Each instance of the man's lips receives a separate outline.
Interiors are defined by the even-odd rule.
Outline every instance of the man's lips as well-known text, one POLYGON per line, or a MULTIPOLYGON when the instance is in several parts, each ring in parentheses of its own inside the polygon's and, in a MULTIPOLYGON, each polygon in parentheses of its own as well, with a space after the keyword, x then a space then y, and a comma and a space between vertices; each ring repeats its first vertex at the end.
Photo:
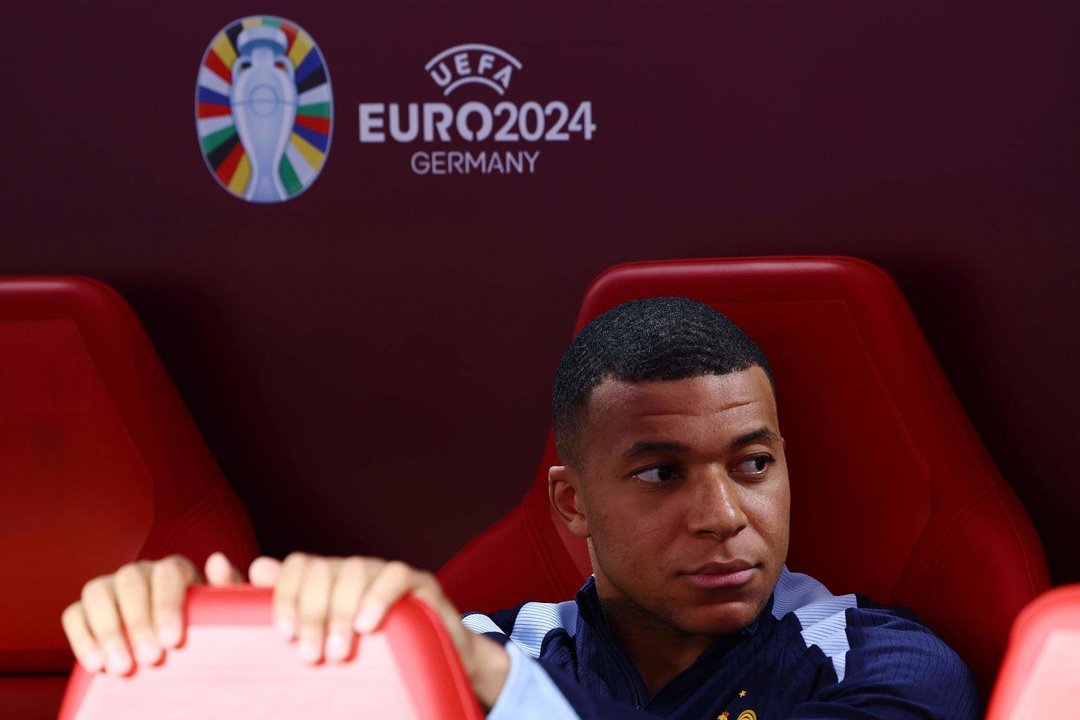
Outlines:
POLYGON ((710 562, 688 572, 679 574, 692 584, 703 589, 733 588, 741 586, 749 582, 756 571, 756 567, 743 559, 723 562, 710 562))

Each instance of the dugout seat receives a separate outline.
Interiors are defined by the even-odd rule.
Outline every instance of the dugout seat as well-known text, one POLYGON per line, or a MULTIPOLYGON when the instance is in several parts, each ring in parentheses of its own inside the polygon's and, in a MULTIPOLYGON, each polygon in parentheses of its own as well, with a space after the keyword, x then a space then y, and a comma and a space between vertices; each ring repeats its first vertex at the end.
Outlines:
POLYGON ((483 716, 453 645, 436 612, 420 600, 408 596, 392 607, 379 630, 358 639, 345 663, 325 663, 312 667, 301 662, 294 646, 282 641, 271 621, 271 590, 244 585, 226 588, 192 587, 185 608, 187 629, 184 647, 170 652, 166 661, 158 667, 139 667, 127 678, 89 673, 76 665, 58 720, 190 720, 291 720, 295 718, 391 720, 480 720, 483 716))
MULTIPOLYGON (((576 324, 577 330, 608 308, 634 298, 677 295, 698 299, 725 313, 759 343, 773 365, 792 488, 790 568, 813 575, 836 593, 859 592, 880 602, 911 607, 967 660, 985 692, 989 689, 1005 648, 1009 625, 1020 610, 1050 584, 1039 539, 1018 499, 999 474, 946 379, 898 287, 884 271, 865 261, 842 257, 773 257, 632 263, 603 272, 588 288, 576 324)), ((570 599, 591 571, 584 542, 571 536, 551 510, 547 496, 547 467, 558 462, 550 435, 534 482, 522 502, 466 546, 441 569, 438 579, 461 610, 489 611, 526 602, 570 599)))
POLYGON ((200 563, 214 550, 222 549, 244 567, 257 553, 257 544, 246 513, 227 484, 132 309, 115 291, 98 281, 74 277, 0 277, 0 508, 0 707, 22 719, 55 717, 73 660, 60 625, 61 610, 78 597, 84 582, 133 560, 181 553, 200 563))
POLYGON ((1022 720, 1040 718, 1062 718, 1075 717, 1080 706, 1080 583, 1053 589, 1038 597, 1021 612, 1013 625, 1009 644, 987 713, 987 720, 1022 720))

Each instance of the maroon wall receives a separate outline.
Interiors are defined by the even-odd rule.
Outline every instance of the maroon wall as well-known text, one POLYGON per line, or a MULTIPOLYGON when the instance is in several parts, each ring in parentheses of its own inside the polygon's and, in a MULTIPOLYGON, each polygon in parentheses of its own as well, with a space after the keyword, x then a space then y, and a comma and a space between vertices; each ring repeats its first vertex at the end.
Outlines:
POLYGON ((254 205, 229 196, 209 176, 196 143, 192 101, 201 54, 218 30, 253 7, 228 0, 174 5, 128 2, 22 4, 12 10, 0 57, 5 72, 2 273, 87 273, 117 286, 139 313, 228 477, 248 507, 266 551, 377 552, 434 567, 519 498, 533 474, 545 434, 551 377, 588 279, 610 264, 636 259, 786 253, 850 253, 877 262, 897 278, 983 438, 1040 529, 1056 581, 1080 580, 1076 534, 1080 489, 1072 442, 1078 398, 1077 194, 1080 189, 1080 6, 1073 2, 769 2, 619 3, 273 2, 255 8, 290 18, 312 33, 328 64, 336 103, 332 146, 322 175, 303 195, 280 205, 254 205), (591 102, 596 136, 560 142, 360 143, 359 102, 591 102), (489 42, 522 60, 503 99, 477 84, 444 98, 423 67, 438 52, 462 42, 489 42), (540 151, 533 174, 416 176, 409 167, 413 151, 540 151))

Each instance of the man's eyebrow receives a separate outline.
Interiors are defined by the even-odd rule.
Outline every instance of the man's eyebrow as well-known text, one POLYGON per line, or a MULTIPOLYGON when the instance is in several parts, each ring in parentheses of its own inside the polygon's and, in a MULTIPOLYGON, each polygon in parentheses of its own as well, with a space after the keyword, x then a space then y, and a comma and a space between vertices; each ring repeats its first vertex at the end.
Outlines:
POLYGON ((741 436, 737 438, 732 442, 730 447, 733 449, 760 441, 775 442, 779 440, 779 436, 766 426, 759 429, 741 436))
MULTIPOLYGON (((689 452, 691 447, 680 443, 668 441, 639 441, 623 454, 623 459, 630 460, 640 456, 657 453, 662 454, 679 454, 689 452)), ((767 427, 762 428, 743 435, 735 439, 730 445, 733 450, 746 445, 762 441, 771 442, 779 441, 779 436, 767 427)))
POLYGON ((654 441, 641 441, 634 444, 628 451, 624 453, 623 458, 629 460, 644 455, 656 453, 665 454, 678 454, 687 452, 690 447, 676 442, 654 441))

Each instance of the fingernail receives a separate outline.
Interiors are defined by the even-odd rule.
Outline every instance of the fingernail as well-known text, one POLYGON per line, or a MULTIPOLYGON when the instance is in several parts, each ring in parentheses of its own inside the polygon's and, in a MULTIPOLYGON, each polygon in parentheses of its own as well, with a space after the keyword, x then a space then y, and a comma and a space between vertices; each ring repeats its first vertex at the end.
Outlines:
POLYGON ((130 668, 130 660, 119 649, 113 649, 108 652, 107 658, 107 668, 110 673, 119 674, 125 674, 130 668))
POLYGON ((345 658, 348 652, 348 645, 346 640, 342 635, 334 633, 330 635, 327 641, 326 650, 327 657, 334 660, 341 660, 345 658))
POLYGON ((300 658, 305 662, 314 664, 314 663, 318 662, 320 653, 318 645, 310 640, 305 640, 300 642, 299 651, 300 658))
POLYGON ((168 624, 159 628, 159 637, 162 643, 167 646, 172 647, 179 645, 181 638, 181 631, 179 625, 168 624))
POLYGON ((289 640, 293 638, 295 629, 293 622, 286 618, 279 618, 276 622, 276 627, 280 635, 285 639, 289 640))
POLYGON ((371 610, 364 610, 357 617, 355 625, 357 631, 363 633, 370 632, 374 630, 379 619, 377 613, 371 610))
POLYGON ((101 653, 96 650, 89 650, 81 656, 80 661, 84 668, 89 672, 94 673, 103 669, 103 659, 101 653))
POLYGON ((153 664, 160 658, 160 647, 155 643, 148 639, 142 639, 138 645, 137 652, 140 662, 147 664, 153 664))

